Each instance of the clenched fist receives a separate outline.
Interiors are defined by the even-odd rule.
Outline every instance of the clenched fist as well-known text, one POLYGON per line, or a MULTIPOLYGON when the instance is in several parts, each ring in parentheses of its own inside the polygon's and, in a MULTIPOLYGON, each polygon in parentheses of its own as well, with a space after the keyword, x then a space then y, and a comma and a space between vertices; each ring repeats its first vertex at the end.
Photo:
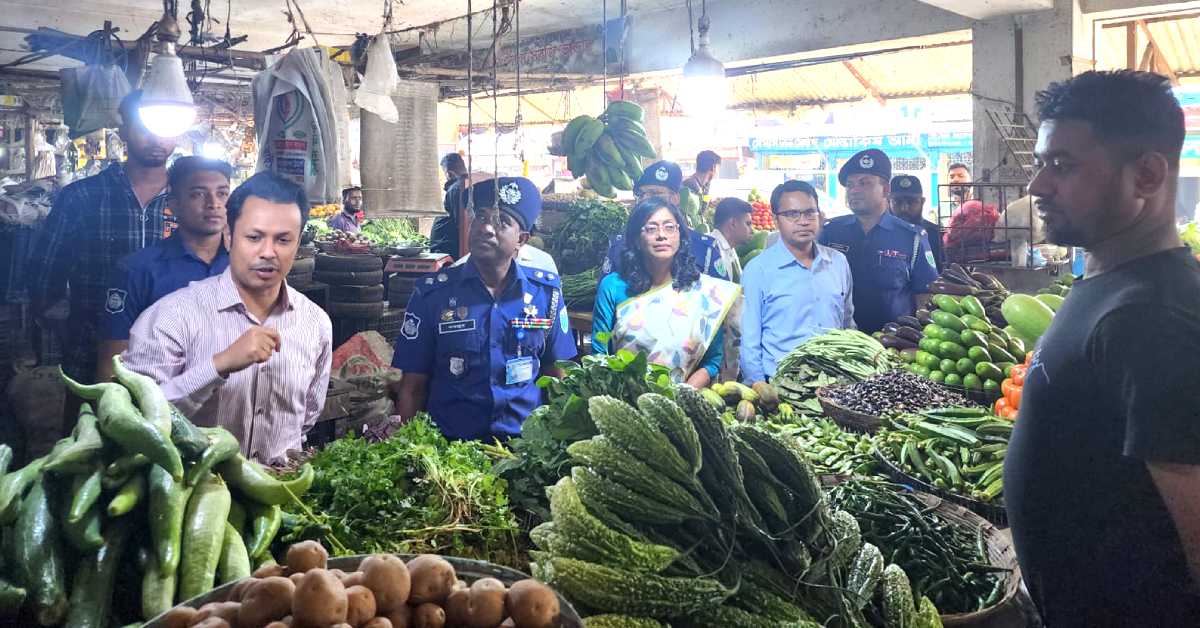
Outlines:
POLYGON ((273 353, 279 350, 281 339, 279 334, 275 329, 259 326, 254 326, 247 330, 231 345, 226 349, 213 357, 214 366, 221 377, 226 377, 232 373, 238 372, 254 364, 260 364, 267 361, 273 353))

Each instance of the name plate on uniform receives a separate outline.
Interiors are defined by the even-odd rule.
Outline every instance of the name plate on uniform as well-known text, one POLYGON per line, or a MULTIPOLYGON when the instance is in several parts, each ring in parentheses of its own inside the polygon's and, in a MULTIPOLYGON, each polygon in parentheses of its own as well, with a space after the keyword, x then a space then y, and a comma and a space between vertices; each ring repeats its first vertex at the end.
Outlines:
POLYGON ((475 319, 468 319, 459 321, 443 322, 439 323, 439 334, 447 334, 471 331, 476 330, 476 323, 475 319))

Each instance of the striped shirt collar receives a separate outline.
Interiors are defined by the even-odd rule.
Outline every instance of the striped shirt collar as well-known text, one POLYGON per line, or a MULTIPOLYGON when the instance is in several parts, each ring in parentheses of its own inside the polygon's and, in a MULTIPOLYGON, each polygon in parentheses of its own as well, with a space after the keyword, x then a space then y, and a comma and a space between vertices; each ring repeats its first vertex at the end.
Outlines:
MULTIPOLYGON (((217 311, 223 311, 240 306, 244 307, 244 302, 232 277, 231 271, 232 267, 228 267, 217 279, 215 289, 217 311)), ((294 309, 295 298, 292 294, 293 288, 288 286, 285 279, 282 287, 281 294, 283 302, 283 311, 290 311, 294 309)), ((271 313, 281 310, 277 307, 271 313)))

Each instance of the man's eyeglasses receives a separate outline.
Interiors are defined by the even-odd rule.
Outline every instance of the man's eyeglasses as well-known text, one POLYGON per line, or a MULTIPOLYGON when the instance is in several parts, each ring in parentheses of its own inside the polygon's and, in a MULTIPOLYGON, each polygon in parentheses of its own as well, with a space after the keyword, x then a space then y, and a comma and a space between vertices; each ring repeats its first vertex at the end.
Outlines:
POLYGON ((793 210, 787 210, 779 212, 776 215, 780 218, 790 222, 812 221, 818 219, 820 214, 820 209, 810 209, 805 211, 793 210))
POLYGON ((641 230, 643 235, 648 236, 656 236, 660 234, 664 234, 668 236, 672 236, 679 233, 679 225, 675 223, 665 223, 660 225, 652 224, 644 225, 641 230))
POLYGON ((511 216, 506 213, 490 208, 476 208, 473 214, 473 220, 479 222, 488 224, 498 229, 509 225, 514 222, 511 216))

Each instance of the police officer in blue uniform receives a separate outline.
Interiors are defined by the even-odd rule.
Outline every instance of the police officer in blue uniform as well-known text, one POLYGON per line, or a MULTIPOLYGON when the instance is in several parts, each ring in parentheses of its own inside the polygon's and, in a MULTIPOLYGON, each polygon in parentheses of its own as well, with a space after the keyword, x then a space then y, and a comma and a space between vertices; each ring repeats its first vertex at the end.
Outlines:
POLYGON ((515 262, 519 247, 527 242, 543 203, 538 190, 529 179, 501 177, 497 186, 490 180, 473 186, 474 214, 469 233, 471 255, 468 262, 419 280, 408 304, 392 364, 405 373, 396 394, 397 412, 405 421, 420 411, 427 411, 447 437, 458 439, 506 438, 519 435, 522 422, 541 401, 536 381, 540 375, 561 375, 554 363, 575 357, 576 350, 560 288, 560 279, 555 273, 524 267, 515 262))
POLYGON ((898 175, 892 178, 890 189, 890 207, 893 214, 911 224, 919 226, 925 230, 935 261, 936 270, 940 272, 943 261, 942 246, 942 231, 939 225, 924 218, 925 199, 921 182, 918 178, 910 175, 898 175))
POLYGON ((127 349, 130 330, 138 316, 159 299, 193 282, 223 273, 230 262, 223 240, 226 218, 225 204, 230 192, 231 165, 223 161, 191 156, 177 159, 168 172, 168 206, 179 225, 171 236, 126 257, 118 263, 113 285, 107 291, 105 307, 99 326, 97 381, 107 381, 111 375, 112 365, 111 358, 127 349))
MULTIPOLYGON (((682 172, 680 167, 673 162, 659 161, 646 168, 634 187, 637 202, 649 197, 663 197, 679 208, 682 182, 682 172)), ((695 228, 687 229, 692 254, 701 273, 725 280, 730 279, 730 269, 726 268, 717 243, 712 237, 699 233, 695 228)), ((624 247, 624 234, 617 234, 612 239, 598 279, 601 280, 608 274, 619 270, 616 264, 624 247)))
POLYGON ((890 213, 888 197, 891 177, 891 164, 887 155, 878 149, 868 149, 853 156, 839 171, 839 182, 846 188, 847 205, 854 214, 831 219, 820 234, 820 243, 843 252, 848 259, 854 282, 853 296, 857 328, 872 334, 900 316, 911 314, 928 299, 928 286, 937 276, 934 257, 925 230, 890 213))

